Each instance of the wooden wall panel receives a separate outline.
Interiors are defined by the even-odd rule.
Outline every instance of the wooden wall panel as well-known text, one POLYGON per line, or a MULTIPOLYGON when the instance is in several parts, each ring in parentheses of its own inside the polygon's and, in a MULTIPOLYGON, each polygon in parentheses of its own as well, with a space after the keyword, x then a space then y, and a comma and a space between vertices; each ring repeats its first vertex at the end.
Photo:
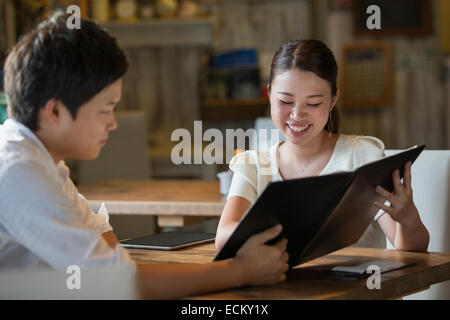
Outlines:
MULTIPOLYGON (((450 102, 444 86, 439 78, 440 68, 439 55, 436 50, 439 46, 438 38, 434 35, 430 37, 412 41, 402 38, 388 39, 392 45, 394 84, 394 102, 392 106, 375 111, 371 110, 351 111, 340 108, 342 121, 342 133, 376 135, 385 142, 387 148, 406 148, 419 143, 425 143, 429 149, 450 148, 449 114, 450 102)), ((142 109, 146 111, 151 145, 156 148, 169 143, 171 130, 179 127, 192 128, 193 121, 200 118, 199 56, 206 47, 192 46, 190 47, 167 47, 163 49, 155 47, 141 47, 126 50, 131 62, 130 71, 125 78, 122 107, 128 109, 142 109)), ((251 47, 258 49, 260 68, 263 77, 267 77, 270 69, 270 63, 274 53, 284 41, 296 38, 309 38, 313 35, 311 16, 312 6, 309 0, 293 1, 219 2, 207 4, 215 16, 212 41, 209 49, 224 50, 251 47)), ((350 14, 345 11, 316 14, 334 23, 329 23, 326 42, 335 54, 340 65, 340 49, 343 42, 373 40, 366 37, 353 38, 351 24, 346 21, 350 14)))
MULTIPOLYGON (((445 85, 442 81, 443 66, 442 56, 439 51, 439 39, 437 33, 430 36, 412 40, 403 37, 383 38, 383 41, 389 41, 392 46, 393 69, 394 79, 394 104, 377 112, 351 111, 340 108, 343 120, 342 133, 356 133, 377 136, 383 140, 387 148, 407 148, 413 145, 422 143, 426 144, 428 149, 438 149, 449 148, 449 124, 450 104, 445 97, 445 85)), ((369 37, 355 37, 348 22, 349 11, 328 11, 328 22, 329 20, 327 43, 335 54, 339 64, 341 65, 340 52, 341 47, 344 43, 375 41, 369 37)), ((433 10, 439 10, 434 0, 433 10)), ((440 21, 435 21, 436 25, 440 21)))
MULTIPOLYGON (((145 110, 148 121, 149 135, 149 141, 152 148, 166 148, 170 143, 170 135, 174 129, 179 128, 193 129, 193 120, 200 120, 200 78, 201 54, 207 47, 193 44, 189 46, 125 46, 127 55, 130 61, 130 69, 124 79, 123 97, 119 109, 140 109, 145 110)), ((220 2, 208 4, 209 8, 214 15, 213 40, 208 48, 215 51, 242 48, 254 48, 258 49, 262 74, 268 75, 273 54, 284 41, 296 38, 307 38, 311 37, 310 16, 310 0, 294 0, 283 1, 237 2, 226 3, 220 2)))
POLYGON ((307 0, 286 0, 280 1, 240 2, 219 2, 209 7, 210 11, 216 16, 216 22, 213 34, 213 50, 226 50, 242 48, 256 48, 259 54, 260 66, 262 77, 268 77, 272 56, 282 43, 292 39, 300 39, 311 38, 312 32, 311 11, 312 13, 311 1, 307 0))
POLYGON ((0 3, 0 50, 0 63, 3 63, 3 60, 6 55, 6 34, 5 21, 4 14, 5 14, 3 1, 1 2, 0 3))

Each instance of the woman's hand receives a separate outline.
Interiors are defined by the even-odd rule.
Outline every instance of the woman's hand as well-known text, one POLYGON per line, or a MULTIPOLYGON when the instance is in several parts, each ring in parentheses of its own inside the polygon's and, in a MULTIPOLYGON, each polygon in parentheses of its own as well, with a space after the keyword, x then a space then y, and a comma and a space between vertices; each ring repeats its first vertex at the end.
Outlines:
POLYGON ((379 208, 383 210, 390 215, 393 220, 405 226, 413 226, 420 222, 420 217, 417 209, 413 201, 413 194, 411 186, 411 163, 409 162, 404 165, 404 173, 403 184, 401 181, 399 170, 395 170, 392 175, 393 179, 394 191, 392 194, 380 186, 376 187, 375 191, 385 199, 390 202, 390 206, 386 206, 386 205, 377 201, 374 204, 379 208))
POLYGON ((383 231, 389 239, 396 249, 403 250, 426 251, 429 243, 429 235, 428 231, 421 221, 419 213, 413 201, 413 194, 411 184, 411 164, 409 161, 404 168, 404 173, 403 184, 401 181, 398 169, 393 172, 394 193, 391 193, 379 186, 375 189, 377 193, 390 202, 390 207, 375 201, 375 205, 386 212, 388 216, 382 215, 378 220, 383 231))
POLYGON ((286 252, 287 240, 282 239, 274 245, 265 245, 266 242, 276 237, 281 231, 281 225, 276 226, 264 231, 249 238, 239 250, 232 262, 240 267, 241 273, 240 285, 255 285, 272 284, 280 282, 286 279, 285 273, 288 269, 288 253, 286 252))

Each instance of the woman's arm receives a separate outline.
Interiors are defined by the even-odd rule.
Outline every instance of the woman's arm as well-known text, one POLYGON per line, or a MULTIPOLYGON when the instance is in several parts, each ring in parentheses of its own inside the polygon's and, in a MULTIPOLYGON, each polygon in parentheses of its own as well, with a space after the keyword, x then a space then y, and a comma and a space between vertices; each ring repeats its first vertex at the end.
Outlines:
POLYGON ((399 223, 392 219, 389 214, 383 214, 378 220, 380 226, 387 237, 396 249, 401 250, 427 251, 429 240, 429 234, 426 228, 420 220, 420 217, 417 222, 413 222, 411 225, 407 225, 399 223))
POLYGON ((215 243, 217 249, 220 249, 226 242, 231 235, 238 224, 240 220, 251 204, 249 201, 241 197, 233 196, 228 199, 225 204, 223 211, 221 215, 216 234, 216 238, 215 243))
POLYGON ((395 192, 391 193, 381 187, 376 187, 376 192, 382 196, 392 204, 389 207, 376 201, 375 205, 389 214, 383 214, 378 220, 381 228, 396 249, 405 250, 426 251, 429 243, 429 234, 426 228, 421 221, 419 213, 413 201, 413 197, 411 185, 411 164, 407 163, 404 168, 404 176, 402 184, 398 169, 393 172, 393 180, 395 192))
POLYGON ((253 285, 274 284, 285 280, 285 273, 288 268, 288 255, 286 251, 287 240, 283 239, 273 246, 264 245, 268 241, 276 237, 281 232, 281 226, 277 225, 248 239, 246 243, 239 250, 234 258, 226 260, 203 264, 146 264, 138 265, 138 281, 141 297, 149 299, 168 299, 221 290, 246 285, 253 285))

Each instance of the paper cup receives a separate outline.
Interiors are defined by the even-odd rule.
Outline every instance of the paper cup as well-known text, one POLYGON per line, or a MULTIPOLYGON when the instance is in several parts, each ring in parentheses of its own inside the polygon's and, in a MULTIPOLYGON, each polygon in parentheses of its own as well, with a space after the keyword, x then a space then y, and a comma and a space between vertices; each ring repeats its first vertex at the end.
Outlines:
POLYGON ((217 173, 217 177, 219 178, 220 182, 220 193, 224 195, 227 195, 229 191, 231 184, 233 173, 231 170, 217 173))

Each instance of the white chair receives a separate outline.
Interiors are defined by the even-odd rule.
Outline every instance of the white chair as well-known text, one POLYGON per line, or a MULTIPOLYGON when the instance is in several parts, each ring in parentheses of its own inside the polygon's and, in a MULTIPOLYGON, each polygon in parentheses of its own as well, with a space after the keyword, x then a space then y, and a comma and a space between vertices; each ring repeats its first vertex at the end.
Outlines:
MULTIPOLYGON (((428 251, 437 252, 450 252, 450 150, 424 150, 412 166, 412 185, 414 202, 420 213, 422 221, 427 228, 430 234, 430 240, 428 251)), ((403 299, 450 299, 450 281, 431 286, 430 289, 406 297, 403 299)), ((386 155, 391 155, 399 152, 402 150, 386 150, 386 155)), ((389 241, 387 241, 389 250, 393 248, 389 241)))

